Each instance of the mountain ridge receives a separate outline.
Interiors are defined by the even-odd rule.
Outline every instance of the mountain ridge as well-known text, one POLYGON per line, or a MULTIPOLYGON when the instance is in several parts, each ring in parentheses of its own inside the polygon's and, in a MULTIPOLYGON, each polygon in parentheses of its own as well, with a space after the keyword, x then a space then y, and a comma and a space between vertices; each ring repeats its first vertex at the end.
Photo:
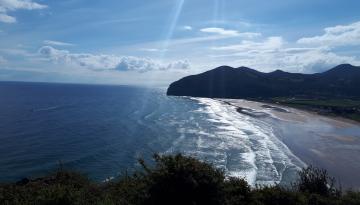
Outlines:
POLYGON ((296 73, 291 73, 280 70, 276 70, 272 72, 265 73, 244 66, 236 68, 228 66, 221 66, 200 74, 188 76, 172 83, 167 90, 167 95, 199 97, 224 98, 261 98, 284 97, 304 96, 314 98, 321 97, 344 98, 360 98, 360 67, 349 64, 341 64, 321 73, 308 74, 296 73))

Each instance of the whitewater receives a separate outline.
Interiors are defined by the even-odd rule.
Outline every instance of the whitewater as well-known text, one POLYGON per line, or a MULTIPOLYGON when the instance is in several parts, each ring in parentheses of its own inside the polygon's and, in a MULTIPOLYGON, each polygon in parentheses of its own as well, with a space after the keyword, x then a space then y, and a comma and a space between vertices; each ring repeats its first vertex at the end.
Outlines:
MULTIPOLYGON (((244 178, 252 185, 261 185, 288 184, 295 179, 297 172, 306 165, 289 150, 286 145, 278 139, 271 125, 262 119, 259 119, 237 112, 236 107, 219 99, 195 98, 190 98, 204 106, 193 112, 205 113, 209 116, 207 120, 214 127, 209 131, 208 126, 204 126, 194 121, 196 125, 196 129, 190 130, 185 128, 179 130, 182 134, 174 143, 168 152, 181 151, 191 156, 195 156, 201 159, 205 160, 226 171, 229 176, 244 178), (196 134, 196 137, 184 137, 188 133, 196 134)), ((264 108, 264 114, 270 116, 264 108)))

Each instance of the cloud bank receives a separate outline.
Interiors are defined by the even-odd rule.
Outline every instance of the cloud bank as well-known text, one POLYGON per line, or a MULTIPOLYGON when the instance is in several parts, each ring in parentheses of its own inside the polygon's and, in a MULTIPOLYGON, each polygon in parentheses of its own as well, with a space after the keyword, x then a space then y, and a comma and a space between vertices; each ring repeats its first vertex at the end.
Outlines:
POLYGON ((349 63, 360 66, 360 60, 357 51, 352 46, 360 45, 358 35, 360 22, 325 28, 319 35, 296 39, 290 42, 281 36, 266 36, 260 33, 245 32, 217 27, 210 27, 182 32, 184 36, 170 40, 166 49, 161 49, 162 41, 147 42, 117 49, 113 52, 122 53, 129 52, 139 57, 104 54, 97 54, 86 52, 74 52, 69 48, 63 50, 63 46, 71 46, 75 44, 52 40, 45 40, 37 53, 25 48, 0 49, 0 55, 4 56, 6 59, 0 57, 0 63, 6 63, 7 68, 13 65, 21 70, 29 66, 42 71, 50 71, 54 67, 52 71, 69 76, 85 77, 89 75, 92 79, 113 79, 115 83, 131 82, 135 84, 141 84, 140 79, 152 78, 154 82, 164 85, 189 74, 197 73, 223 65, 229 65, 235 67, 246 66, 266 72, 279 69, 291 72, 311 73, 322 72, 338 64, 349 63), (182 60, 170 62, 170 59, 178 59, 179 55, 182 60), (158 57, 165 61, 154 60, 158 57), (152 56, 151 59, 145 56, 152 56))
MULTIPOLYGON (((339 54, 335 49, 341 46, 349 46, 360 45, 360 22, 356 22, 348 25, 341 25, 330 27, 324 29, 325 33, 323 35, 301 38, 292 43, 287 42, 280 36, 261 37, 249 40, 242 40, 238 43, 232 43, 227 45, 215 46, 209 48, 214 52, 210 55, 215 61, 226 62, 227 61, 234 66, 247 66, 266 71, 271 71, 277 69, 281 69, 293 72, 302 72, 307 73, 322 72, 336 65, 344 63, 349 63, 359 65, 360 61, 356 55, 347 56, 339 54)), ((231 31, 225 32, 220 29, 211 29, 207 31, 222 33, 229 35, 236 35, 236 31, 231 31)))
POLYGON ((311 37, 302 38, 297 41, 298 43, 303 44, 319 45, 332 46, 339 46, 356 45, 360 45, 360 22, 356 22, 351 24, 345 25, 338 25, 333 27, 329 27, 324 29, 325 33, 323 35, 311 37))
POLYGON ((148 58, 143 58, 128 56, 124 56, 108 55, 100 54, 78 53, 72 53, 67 50, 62 50, 56 49, 50 46, 44 46, 39 49, 39 53, 44 57, 49 60, 55 63, 59 63, 65 65, 63 66, 81 67, 93 70, 102 71, 106 70, 123 71, 131 71, 144 72, 164 70, 183 70, 190 69, 190 63, 186 60, 182 60, 169 63, 165 64, 148 58))

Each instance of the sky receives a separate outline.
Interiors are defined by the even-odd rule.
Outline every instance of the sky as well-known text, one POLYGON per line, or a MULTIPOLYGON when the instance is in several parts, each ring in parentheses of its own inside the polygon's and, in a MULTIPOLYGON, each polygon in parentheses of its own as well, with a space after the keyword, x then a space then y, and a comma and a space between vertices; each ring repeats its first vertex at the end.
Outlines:
POLYGON ((322 72, 342 63, 348 63, 360 66, 360 0, 275 0, 271 1, 259 0, 105 0, 0 0, 0 81, 26 81, 110 84, 157 86, 165 87, 171 82, 188 75, 197 74, 224 65, 236 67, 245 66, 264 72, 270 72, 279 69, 290 72, 313 73, 322 72))

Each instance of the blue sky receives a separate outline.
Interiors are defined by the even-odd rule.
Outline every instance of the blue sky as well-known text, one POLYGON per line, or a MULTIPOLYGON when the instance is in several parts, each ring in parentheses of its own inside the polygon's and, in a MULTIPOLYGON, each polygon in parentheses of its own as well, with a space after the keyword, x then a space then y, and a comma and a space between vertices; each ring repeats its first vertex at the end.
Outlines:
POLYGON ((249 0, 111 0, 104 1, 86 0, 0 0, 0 80, 42 81, 55 82, 94 83, 164 86, 181 77, 202 72, 220 65, 247 66, 265 72, 281 69, 286 71, 311 73, 323 71, 341 63, 350 63, 360 66, 360 1, 354 0, 342 1, 330 0, 277 0, 271 1, 249 0))

